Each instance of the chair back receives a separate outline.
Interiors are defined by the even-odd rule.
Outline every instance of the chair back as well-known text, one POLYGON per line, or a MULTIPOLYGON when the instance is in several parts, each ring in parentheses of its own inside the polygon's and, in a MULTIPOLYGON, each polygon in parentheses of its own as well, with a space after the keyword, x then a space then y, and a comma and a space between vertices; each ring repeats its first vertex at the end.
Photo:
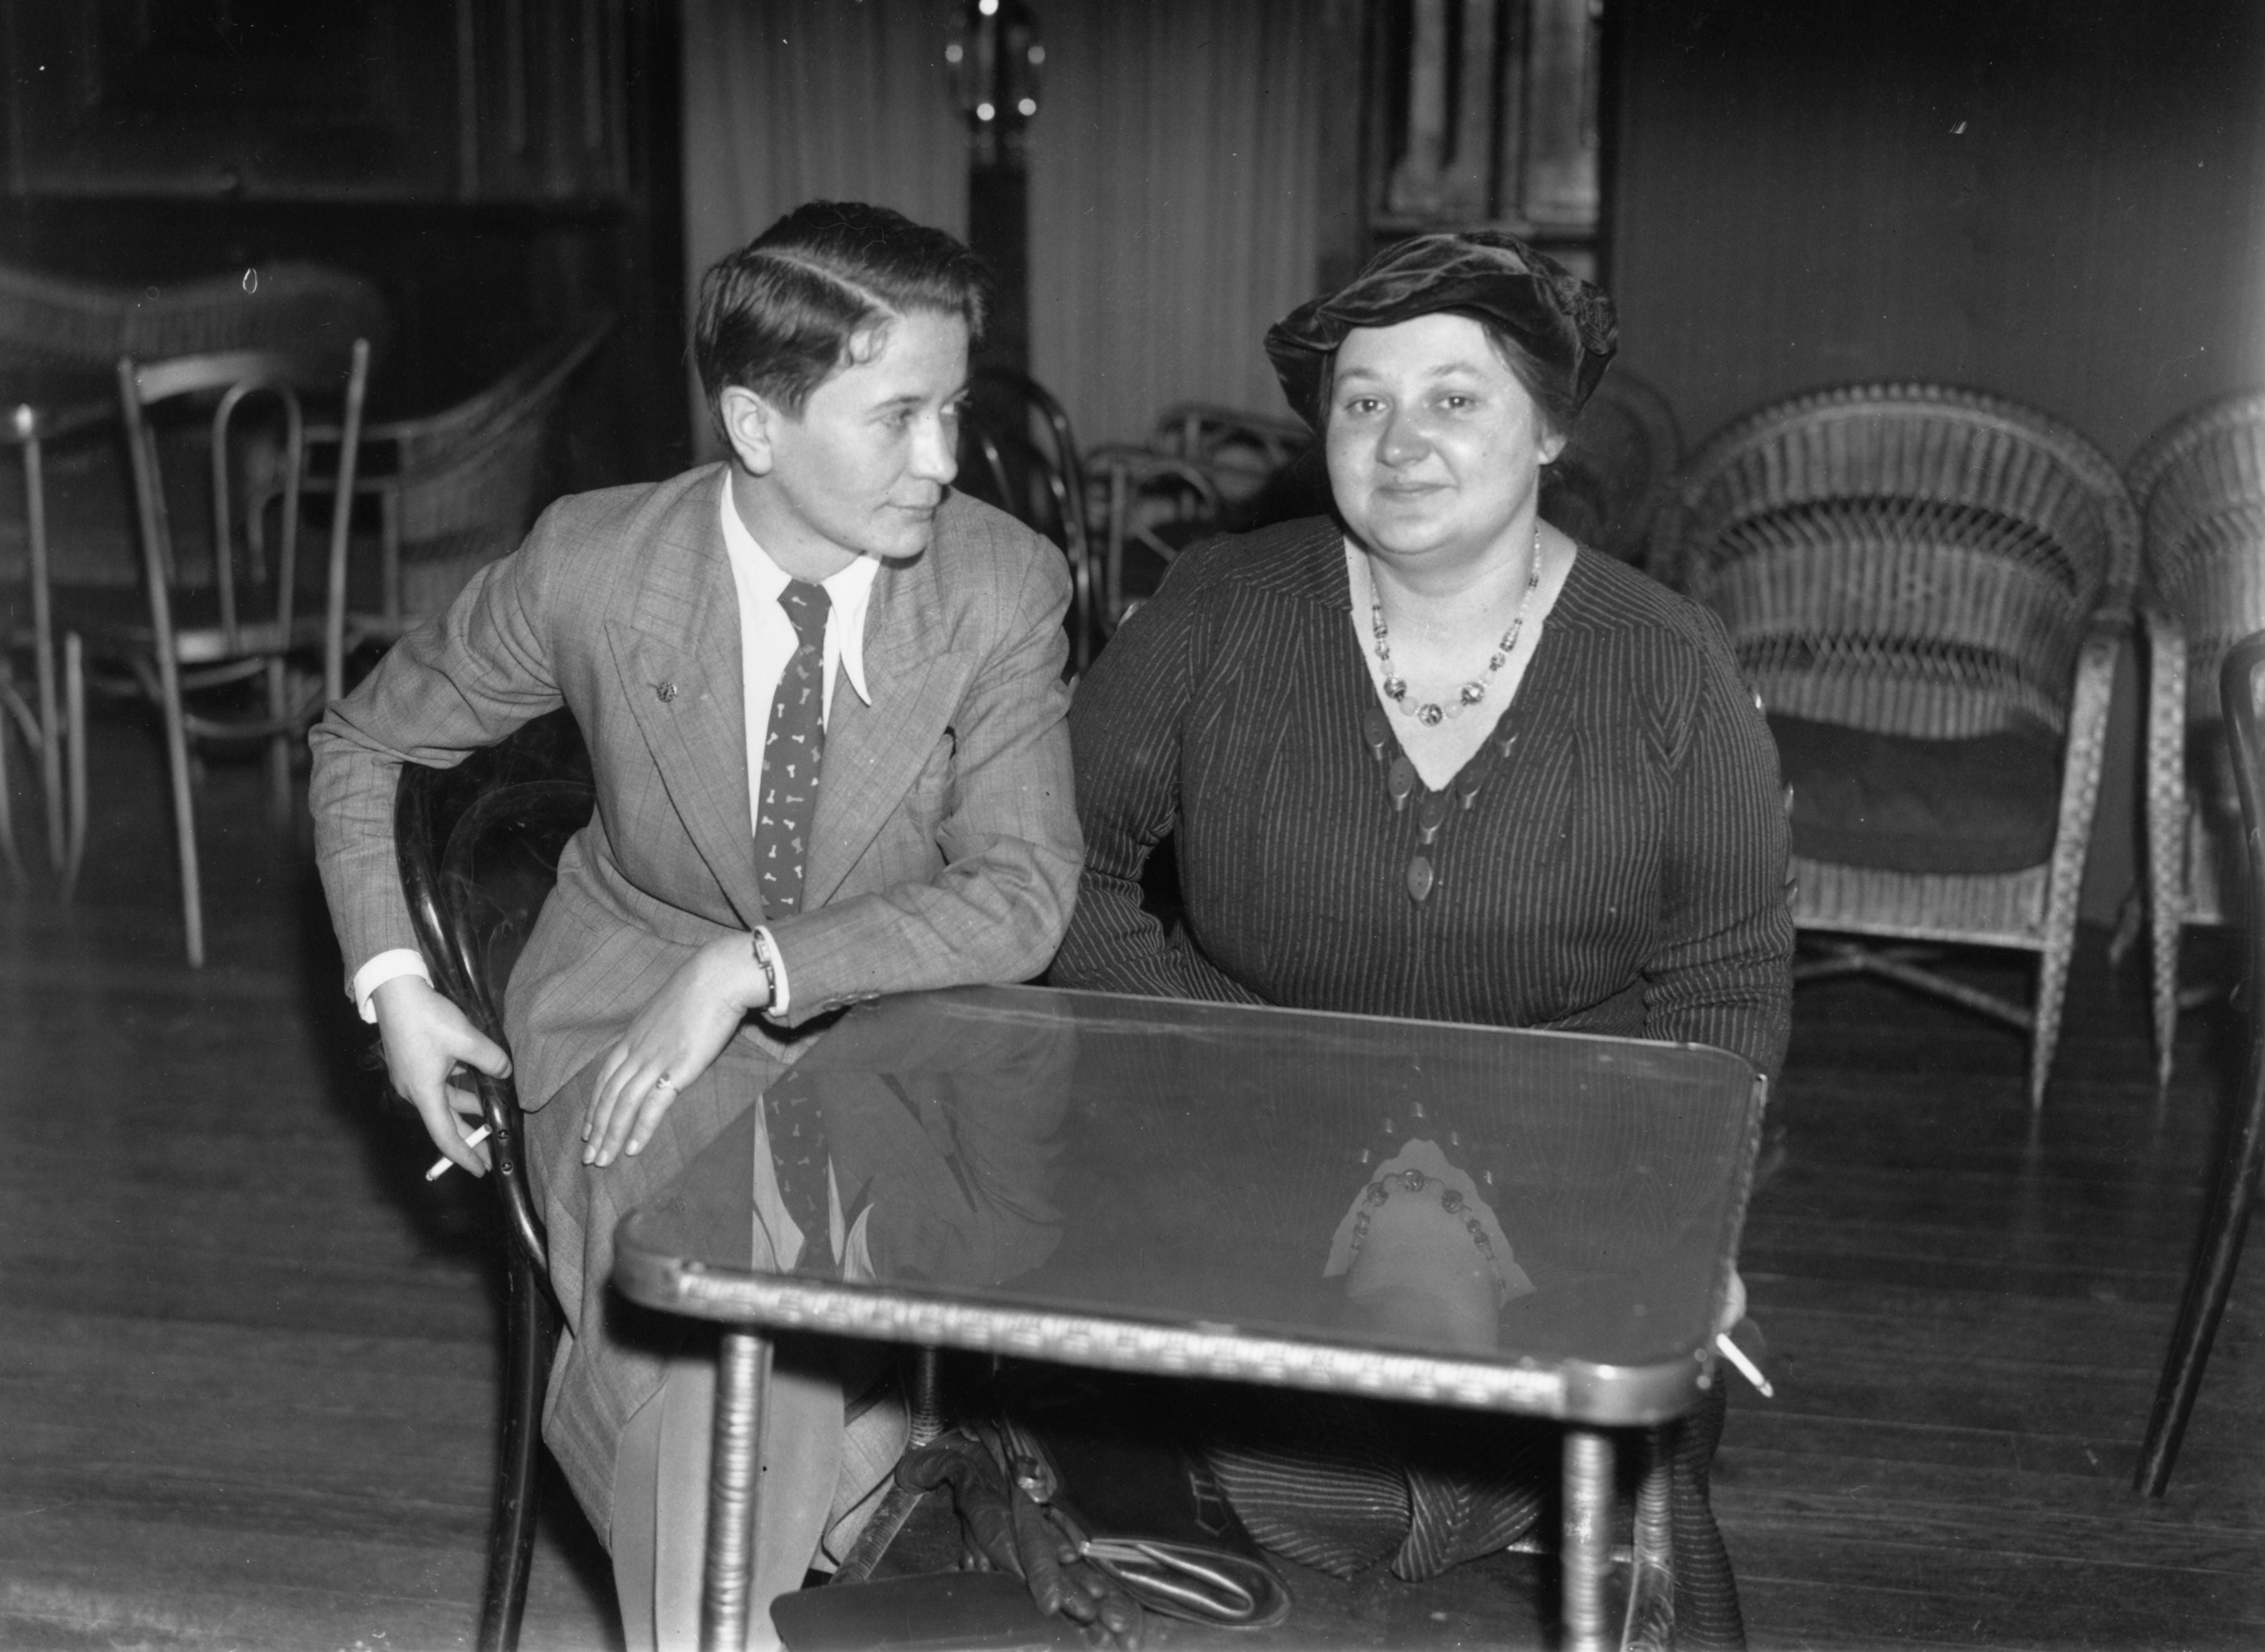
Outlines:
MULTIPOLYGON (((306 397, 319 393, 343 402, 341 468, 350 479, 357 456, 368 368, 368 344, 357 338, 343 360, 259 351, 234 351, 139 363, 129 357, 117 362, 119 391, 153 624, 161 656, 178 652, 173 598, 186 589, 208 587, 216 595, 220 654, 275 653, 290 645, 298 613, 300 499, 305 463, 306 397), (200 429, 209 510, 201 557, 184 556, 170 504, 159 429, 178 410, 200 429), (273 556, 268 554, 260 499, 280 496, 281 506, 273 556)), ((341 600, 349 494, 341 494, 332 511, 325 585, 328 601, 341 600)))
POLYGON ((976 371, 962 426, 958 488, 1012 515, 1061 548, 1069 562, 1074 588, 1071 620, 1074 667, 1082 669, 1089 659, 1094 621, 1094 593, 1087 516, 1089 503, 1085 465, 1065 411, 1056 398, 1030 377, 1008 368, 991 367, 976 371))
POLYGON ((2250 984, 2246 995, 2253 1024, 2253 1059, 2265 1068, 2265 1009, 2256 996, 2265 989, 2265 630, 2257 630, 2227 646, 2218 673, 2220 703, 2243 823, 2247 923, 2247 967, 2250 984))
POLYGON ((1565 448, 1542 475, 1540 512, 1544 519, 1578 542, 1622 561, 1642 564, 1647 555, 1651 519, 1682 457, 1682 433, 1665 397, 1646 381, 1616 366, 1598 386, 1569 434, 1565 448))
POLYGON ((2126 616, 2137 577, 2138 520, 2112 464, 2084 439, 2043 415, 1992 397, 1929 385, 1861 385, 1806 395, 1765 408, 1713 437, 1677 479, 1653 531, 1652 571, 1721 616, 1743 668, 1772 711, 1889 734, 1948 740, 2029 727, 2064 736, 2079 650, 2095 615, 2126 616))
MULTIPOLYGON (((595 799, 586 752, 570 714, 560 711, 530 724, 506 740, 447 770, 404 764, 396 795, 395 826, 400 877, 419 942, 436 986, 487 1037, 506 1048, 502 1012, 504 986, 556 877, 557 862, 568 840, 590 819, 595 799)), ((526 1258, 541 1269, 547 1248, 520 1146, 520 1109, 513 1081, 475 1074, 486 1124, 501 1214, 526 1258)))
POLYGON ((1257 414, 1209 404, 1184 402, 1168 408, 1158 418, 1150 440, 1154 450, 1205 467, 1230 503, 1254 496, 1271 479, 1315 446, 1314 433, 1299 419, 1257 414))
POLYGON ((417 618, 441 610, 477 569, 514 549, 547 499, 543 487, 558 411, 575 373, 598 351, 615 324, 612 313, 605 312, 531 355, 481 392, 438 415, 389 427, 397 448, 397 469, 386 508, 395 513, 390 535, 404 565, 385 571, 389 618, 417 618))
POLYGON ((376 287, 363 276, 320 265, 289 262, 152 286, 113 287, 0 264, 0 364, 45 366, 76 363, 106 370, 121 354, 146 360, 267 349, 294 355, 342 356, 357 338, 381 353, 390 331, 387 308, 376 287))
POLYGON ((2127 467, 2127 483, 2141 520, 2145 553, 2142 599, 2172 620, 2186 640, 2188 722, 2214 721, 2220 712, 2215 685, 2219 664, 2235 640, 2265 625, 2265 392, 2215 401, 2174 421, 2147 442, 2127 467))

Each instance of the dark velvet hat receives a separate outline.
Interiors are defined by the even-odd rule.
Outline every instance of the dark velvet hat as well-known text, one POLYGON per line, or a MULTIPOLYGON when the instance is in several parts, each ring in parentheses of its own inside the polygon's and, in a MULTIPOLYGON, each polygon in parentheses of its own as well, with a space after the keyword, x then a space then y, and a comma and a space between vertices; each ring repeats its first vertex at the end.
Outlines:
POLYGON ((1442 310, 1465 313, 1500 325, 1553 377, 1558 411, 1577 412, 1598 383, 1616 348, 1617 325, 1611 301, 1599 289, 1507 232, 1475 230, 1418 236, 1382 251, 1344 287, 1300 306, 1267 331, 1264 346, 1291 406, 1316 431, 1321 431, 1325 368, 1348 333, 1356 328, 1387 326, 1442 310))

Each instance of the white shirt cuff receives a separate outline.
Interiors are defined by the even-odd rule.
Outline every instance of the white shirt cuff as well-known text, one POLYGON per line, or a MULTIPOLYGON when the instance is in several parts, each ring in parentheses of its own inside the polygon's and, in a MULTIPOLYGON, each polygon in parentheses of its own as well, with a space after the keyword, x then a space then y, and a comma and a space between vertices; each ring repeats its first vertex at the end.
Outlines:
POLYGON ((772 988, 771 1002, 761 1012, 768 1019, 782 1021, 790 1014, 790 996, 784 961, 768 927, 758 927, 751 932, 759 961, 766 964, 766 973, 772 988))
POLYGON ((378 954, 364 964, 353 977, 351 993, 362 1022, 375 1024, 376 1018, 371 998, 375 989, 387 981, 404 976, 413 976, 430 986, 432 977, 419 952, 412 949, 394 949, 378 954))

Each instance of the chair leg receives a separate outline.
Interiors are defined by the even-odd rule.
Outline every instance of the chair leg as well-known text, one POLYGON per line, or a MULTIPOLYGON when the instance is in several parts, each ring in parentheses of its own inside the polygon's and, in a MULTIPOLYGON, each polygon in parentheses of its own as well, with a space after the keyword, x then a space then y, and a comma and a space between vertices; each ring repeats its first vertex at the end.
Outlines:
POLYGON ((536 1524, 541 1413, 546 1378, 547 1307, 543 1284, 519 1245, 506 1241, 506 1410, 477 1641, 478 1652, 515 1652, 526 1602, 536 1524))
POLYGON ((58 743, 53 618, 40 441, 33 437, 23 441, 22 455, 25 499, 26 550, 31 584, 43 802, 51 868, 63 870, 63 807, 58 743))
MULTIPOLYGON (((291 811, 291 740, 288 733, 278 732, 269 739, 270 825, 280 833, 289 826, 291 811)), ((288 712, 288 686, 284 660, 271 659, 266 666, 268 709, 270 718, 280 724, 288 712)))
POLYGON ((83 638, 76 631, 66 636, 64 650, 65 692, 62 726, 66 761, 66 825, 62 866, 62 899, 66 905, 72 899, 84 862, 88 820, 86 705, 83 638))
POLYGON ((2167 1088, 2174 1065, 2179 1005, 2177 986, 2181 924, 2184 917, 2189 802, 2185 782, 2186 682, 2185 642, 2177 627, 2151 617, 2147 629, 2150 664, 2145 763, 2145 814, 2152 957, 2152 1012, 2159 1091, 2167 1088))
POLYGON ((186 957, 191 968, 202 968, 205 959, 198 853, 195 838, 194 814, 185 713, 177 677, 166 673, 164 712, 169 775, 174 807, 186 957))
POLYGON ((2029 1096, 2033 1111, 2040 1111, 2057 1046, 2074 942, 2072 913, 2065 934, 2057 933, 2058 926, 2049 924, 2046 950, 2041 956, 2028 1081, 2029 1096))
POLYGON ((12 692, 12 678, 4 658, 0 659, 0 862, 4 862, 11 881, 20 884, 25 877, 16 844, 10 793, 11 786, 7 756, 12 718, 8 715, 12 692))
POLYGON ((2162 1496, 2170 1478, 2211 1347, 2229 1297, 2265 1156, 2265 1057, 2253 1056, 2246 1087, 2243 1117, 2233 1122, 2232 1138, 2205 1201, 2196 1245, 2135 1474, 2135 1488, 2149 1496, 2162 1496))

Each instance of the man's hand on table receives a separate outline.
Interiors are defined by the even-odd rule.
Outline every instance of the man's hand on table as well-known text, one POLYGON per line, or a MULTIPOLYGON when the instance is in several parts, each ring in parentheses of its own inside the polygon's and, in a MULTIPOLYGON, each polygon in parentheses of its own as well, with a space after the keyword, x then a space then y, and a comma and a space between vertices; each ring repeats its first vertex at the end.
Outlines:
POLYGON ((705 1073, 748 1013, 767 1007, 770 1001, 769 983, 755 960, 748 935, 733 934, 703 946, 656 993, 604 1058, 582 1129, 584 1163, 607 1167, 624 1152, 633 1156, 641 1151, 679 1093, 705 1073))
POLYGON ((504 1050, 477 1030, 456 1005, 417 976, 399 976, 381 983, 370 995, 389 1076, 394 1090, 415 1107, 435 1146, 448 1160, 473 1175, 484 1175, 490 1163, 485 1146, 467 1146, 468 1129, 459 1123, 459 1115, 477 1117, 481 1107, 476 1095, 448 1081, 459 1062, 499 1079, 510 1073, 510 1062, 504 1050))

